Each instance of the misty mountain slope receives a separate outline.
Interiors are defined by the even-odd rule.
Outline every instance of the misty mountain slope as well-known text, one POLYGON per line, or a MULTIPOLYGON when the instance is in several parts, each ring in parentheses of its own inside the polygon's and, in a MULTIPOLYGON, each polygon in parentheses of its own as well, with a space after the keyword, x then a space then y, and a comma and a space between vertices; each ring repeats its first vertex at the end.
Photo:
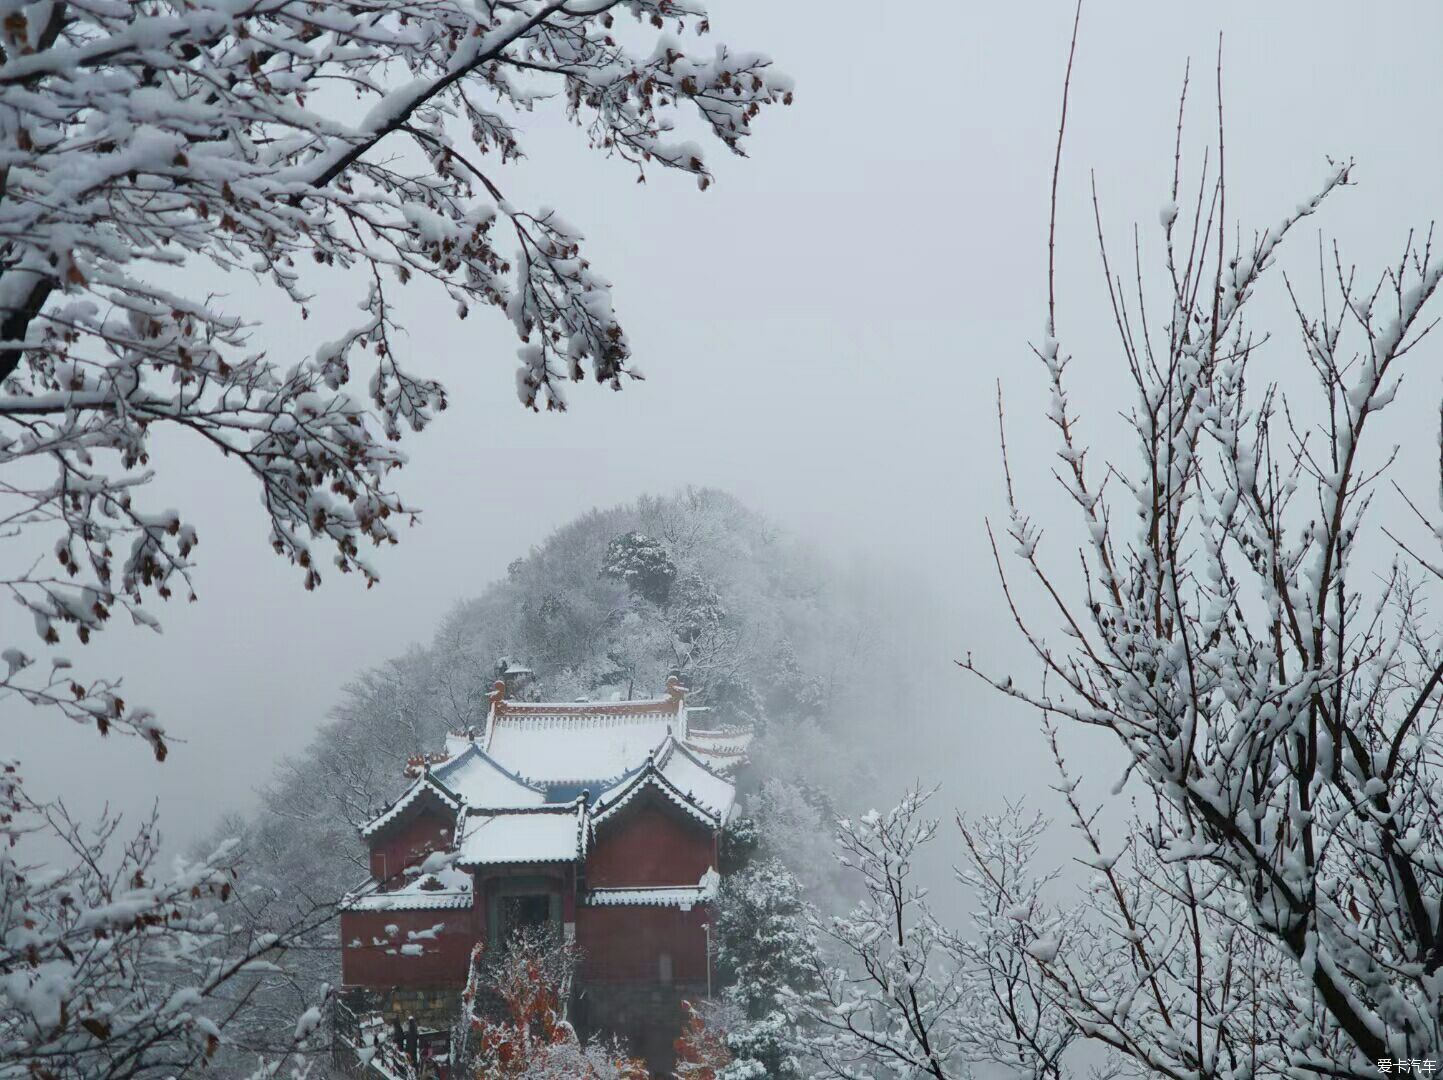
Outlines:
MULTIPOLYGON (((278 927, 302 901, 336 899, 368 874, 358 828, 402 789, 408 756, 441 747, 445 731, 484 723, 492 683, 506 667, 531 669, 530 682, 510 676, 519 694, 537 700, 640 698, 658 692, 669 672, 679 673, 695 706, 709 708, 716 723, 754 723, 760 732, 744 788, 767 822, 772 848, 786 850, 803 879, 818 884, 831 873, 825 827, 835 792, 859 789, 857 758, 838 751, 844 729, 872 708, 884 642, 853 588, 815 552, 790 539, 731 496, 712 490, 690 490, 584 514, 511 563, 506 577, 453 608, 431 642, 357 675, 306 751, 281 763, 255 816, 225 822, 223 834, 241 836, 246 852, 245 880, 257 928, 278 927)), ((333 932, 312 951, 291 954, 297 989, 336 977, 333 932)), ((300 997, 280 978, 258 997, 257 1026, 282 1023, 300 997)))
MULTIPOLYGON (((830 685, 814 627, 830 616, 824 571, 810 554, 779 536, 769 523, 726 494, 702 490, 667 498, 645 498, 634 505, 586 514, 510 565, 507 579, 457 607, 438 633, 437 648, 452 658, 454 677, 491 684, 496 659, 506 657, 533 668, 537 677, 527 696, 555 699, 643 696, 658 691, 670 671, 681 672, 695 702, 715 709, 718 721, 763 721, 769 712, 820 714, 830 685), (810 688, 796 685, 795 658, 818 683, 810 688)), ((473 722, 486 701, 468 684, 451 699, 455 722, 473 722)))

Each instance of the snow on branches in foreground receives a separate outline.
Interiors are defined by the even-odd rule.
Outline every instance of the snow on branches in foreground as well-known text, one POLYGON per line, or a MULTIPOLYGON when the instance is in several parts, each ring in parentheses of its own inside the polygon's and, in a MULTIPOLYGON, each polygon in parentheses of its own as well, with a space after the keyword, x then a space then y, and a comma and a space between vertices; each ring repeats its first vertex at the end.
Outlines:
MULTIPOLYGON (((237 984, 276 971, 290 943, 333 915, 333 907, 318 907, 282 934, 253 935, 235 927, 239 897, 235 852, 224 846, 205 859, 161 875, 156 865, 159 842, 153 819, 121 843, 118 818, 107 816, 92 827, 76 823, 58 803, 36 803, 26 794, 15 763, 0 763, 0 1076, 105 1078, 183 1075, 207 1065, 222 1047, 227 1016, 235 1009, 237 984)), ((286 1046, 260 1048, 273 1051, 259 1069, 271 1077, 310 1043, 322 1012, 313 1005, 286 1046)))
POLYGON ((1349 164, 1330 165, 1315 194, 1245 242, 1225 218, 1220 74, 1216 169, 1204 165, 1196 195, 1181 214, 1178 172, 1161 222, 1164 258, 1150 275, 1139 252, 1126 289, 1112 269, 1099 214, 1097 230, 1117 332, 1117 365, 1131 373, 1133 458, 1091 465, 1068 393, 1071 359, 1050 304, 1046 339, 1036 350, 1049 382, 1061 482, 1076 517, 1075 541, 1058 554, 1085 572, 1074 586, 1046 561, 1037 530, 1016 499, 1003 443, 1015 561, 1050 614, 1039 620, 998 550, 1004 598, 1045 674, 1029 684, 966 665, 1002 692, 1045 713, 1112 734, 1155 811, 1139 827, 1126 860, 1087 832, 1086 863, 1100 874, 1113 950, 1102 965, 1088 935, 1053 930, 1018 952, 1031 984, 1084 1035, 1107 1043, 1151 1076, 1237 1078, 1270 1075, 1376 1076, 1379 1061, 1443 1057, 1443 775, 1439 771, 1442 652, 1418 577, 1440 576, 1438 559, 1398 545, 1391 565, 1368 565, 1398 534, 1376 518, 1379 482, 1397 448, 1369 446, 1385 429, 1406 361, 1432 327, 1426 312, 1443 276, 1431 234, 1409 236, 1394 263, 1367 279, 1333 250, 1319 270, 1321 296, 1311 303, 1286 275, 1280 282, 1296 316, 1297 370, 1313 379, 1318 397, 1306 406, 1260 378, 1253 362, 1262 347, 1283 349, 1284 334, 1256 329, 1244 319, 1285 238, 1351 181, 1349 164))
POLYGON ((1331 164, 1315 193, 1247 241, 1227 220, 1220 140, 1183 212, 1177 173, 1161 222, 1163 260, 1148 275, 1139 231, 1133 268, 1115 274, 1098 210, 1097 233, 1116 330, 1117 364, 1132 376, 1131 457, 1098 463, 1082 439, 1069 391, 1073 355, 1062 343, 1052 274, 1044 340, 1034 349, 1051 388, 1044 421, 1055 430, 1058 479, 1077 527, 1052 566, 1038 526, 1022 507, 1002 434, 1010 545, 992 534, 1003 599, 1042 671, 1028 683, 963 662, 998 691, 1041 713, 1087 881, 1076 895, 1031 868, 1045 823, 1017 809, 960 824, 964 858, 956 873, 973 898, 973 925, 964 935, 937 920, 914 868, 936 829, 913 791, 894 810, 843 824, 838 853, 865 897, 851 915, 825 923, 836 959, 817 992, 793 999, 797 1016, 817 1031, 818 1077, 963 1077, 976 1062, 1003 1064, 1037 1078, 1073 1075, 1070 1045, 1085 1041, 1104 1052, 1100 1075, 1249 1080, 1259 1077, 1364 1077, 1434 1068, 1443 1056, 1443 649, 1427 603, 1443 562, 1401 533, 1411 510, 1428 542, 1443 539, 1443 529, 1418 500, 1380 484, 1399 447, 1370 445, 1384 434, 1405 367, 1434 324, 1428 313, 1443 277, 1431 233, 1409 235, 1394 263, 1367 279, 1333 250, 1320 267, 1321 297, 1312 302, 1284 275, 1278 297, 1291 302, 1298 364, 1265 383, 1254 360, 1285 338, 1249 325, 1253 300, 1289 234, 1351 182, 1349 165, 1331 164), (1063 721, 1110 734, 1127 760, 1112 797, 1131 787, 1136 808, 1125 841, 1106 835, 1099 806, 1085 806, 1057 739, 1063 721), (1310 406, 1283 391, 1299 372, 1318 392, 1310 406), (1376 517, 1384 497, 1400 512, 1387 526, 1376 517))
MULTIPOLYGON (((119 611, 153 627, 147 596, 188 595, 196 531, 179 510, 144 507, 141 489, 152 479, 151 434, 171 427, 251 475, 259 489, 275 550, 302 568, 308 589, 319 583, 323 563, 375 580, 362 546, 393 543, 412 510, 388 485, 405 458, 395 443, 447 405, 442 383, 410 368, 400 342, 393 290, 416 278, 430 283, 462 317, 477 307, 499 308, 520 338, 517 392, 527 408, 565 408, 564 384, 590 375, 615 389, 630 372, 630 350, 606 282, 582 253, 580 232, 560 215, 501 190, 496 167, 523 152, 525 117, 554 97, 595 148, 636 168, 678 169, 706 186, 712 177, 703 148, 675 134, 679 117, 742 154, 758 112, 792 93, 765 55, 683 41, 710 28, 697 0, 524 0, 503 4, 447 0, 192 0, 183 4, 4 0, 0 11, 0 457, 0 536, 44 535, 45 558, 0 584, 29 614, 41 645, 54 645, 67 626, 85 641, 119 611), (251 345, 250 332, 277 302, 306 313, 314 294, 357 287, 358 320, 336 340, 302 343, 294 355, 270 356, 251 345), (181 273, 206 264, 259 282, 248 303, 230 309, 181 273)), ((140 733, 164 756, 164 730, 151 714, 126 705, 115 681, 76 678, 67 661, 37 659, 30 645, 0 641, 0 688, 100 729, 140 733)))
MULTIPOLYGON (((519 339, 518 397, 526 408, 564 409, 564 383, 589 376, 616 389, 634 371, 607 282, 583 255, 581 233, 553 209, 528 207, 497 170, 523 151, 525 119, 553 98, 595 148, 637 170, 673 169, 710 183, 706 152, 677 133, 680 121, 742 153, 760 110, 791 95, 767 57, 694 40, 710 26, 695 0, 196 0, 155 2, 0 0, 0 535, 10 553, 0 589, 25 617, 0 621, 0 699, 19 699, 100 731, 140 735, 163 760, 168 739, 159 718, 122 698, 119 678, 86 676, 57 647, 72 632, 82 645, 119 615, 158 630, 150 601, 188 596, 198 531, 182 510, 146 505, 154 434, 169 430, 255 482, 274 549, 318 585, 325 565, 375 581, 364 547, 395 543, 414 510, 391 488, 404 434, 421 431, 447 402, 441 382, 412 368, 401 344, 395 289, 424 281, 460 318, 479 307, 502 311, 519 339), (331 340, 301 341, 285 356, 260 351, 251 335, 281 304, 304 320, 317 293, 355 290, 356 321, 331 340), (252 284, 225 300, 203 285, 224 271, 252 284)), ((48 838, 66 849, 52 874, 23 845, 4 856, 1 1072, 17 1061, 27 1076, 181 1073, 213 1052, 222 1027, 256 995, 260 957, 275 961, 281 940, 210 921, 238 901, 219 864, 186 869, 166 884, 154 872, 153 828, 118 853, 123 877, 99 869, 114 819, 88 837, 56 808, 31 804, 15 781, 6 787, 11 838, 48 838), (212 992, 237 983, 236 1000, 211 1010, 212 992)), ((285 1029, 303 1041, 321 1019, 309 1010, 285 1029)), ((285 931, 312 934, 328 911, 318 909, 285 931)))

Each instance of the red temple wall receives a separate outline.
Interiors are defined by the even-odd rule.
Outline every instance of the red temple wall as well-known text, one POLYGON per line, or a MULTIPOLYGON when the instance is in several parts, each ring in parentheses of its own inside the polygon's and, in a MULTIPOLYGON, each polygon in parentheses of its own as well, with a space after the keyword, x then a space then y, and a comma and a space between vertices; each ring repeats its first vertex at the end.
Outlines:
POLYGON ((590 887, 665 885, 695 885, 716 862, 715 838, 709 829, 675 809, 667 809, 654 802, 623 810, 620 818, 602 825, 586 862, 587 882, 590 887))
POLYGON ((404 882, 395 876, 407 866, 419 861, 432 851, 450 849, 455 823, 455 814, 428 806, 399 824, 392 824, 371 839, 370 854, 370 868, 373 879, 386 883, 383 888, 396 887, 404 882))
POLYGON ((470 908, 438 911, 343 911, 340 916, 342 951, 342 985, 363 986, 375 989, 464 986, 467 963, 478 932, 476 915, 470 908), (444 925, 436 938, 411 942, 407 932, 426 932, 439 923, 444 925), (408 943, 422 946, 421 955, 405 955, 400 948, 408 943), (397 933, 388 934, 386 927, 395 926, 397 933))
POLYGON ((582 970, 584 978, 592 982, 658 982, 661 977, 661 958, 664 953, 671 957, 672 982, 704 983, 707 976, 706 932, 701 927, 712 920, 711 908, 700 905, 687 912, 674 907, 583 907, 577 913, 577 942, 583 953, 582 970))
MULTIPOLYGON (((496 883, 511 875, 545 873, 535 867, 493 871, 480 884, 475 909, 435 911, 378 911, 342 912, 342 984, 376 989, 464 986, 467 961, 475 941, 483 934, 486 905, 496 883), (445 924, 437 939, 418 942, 424 950, 418 957, 401 953, 408 931, 426 931, 437 923, 445 924), (398 935, 385 934, 387 925, 398 927, 398 935)), ((710 909, 702 904, 686 912, 674 907, 574 907, 572 873, 563 872, 555 883, 560 889, 562 922, 575 921, 577 940, 584 952, 583 978, 596 982, 655 984, 663 980, 662 956, 668 956, 672 983, 703 984, 707 975, 707 945, 702 925, 711 919, 710 909)), ((716 862, 716 838, 710 829, 665 802, 649 801, 631 807, 599 829, 586 863, 586 885, 593 888, 695 885, 716 862)), ((415 862, 431 851, 450 847, 454 818, 429 805, 388 829, 371 843, 372 871, 378 878, 415 862)))

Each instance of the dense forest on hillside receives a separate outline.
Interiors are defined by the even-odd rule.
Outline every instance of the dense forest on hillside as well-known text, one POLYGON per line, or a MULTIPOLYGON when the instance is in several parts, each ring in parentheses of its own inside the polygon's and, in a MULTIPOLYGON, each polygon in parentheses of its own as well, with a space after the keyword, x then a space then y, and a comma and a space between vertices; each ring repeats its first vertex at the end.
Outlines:
MULTIPOLYGON (((785 853, 794 873, 811 888, 825 891, 836 871, 825 848, 834 792, 854 787, 860 765, 835 753, 836 732, 867 712, 880 688, 871 674, 885 663, 885 642, 854 587, 821 557, 727 494, 712 490, 691 490, 585 514, 511 562, 506 577, 454 606, 429 643, 356 675, 306 751, 280 764, 255 815, 230 819, 218 831, 243 840, 247 904, 257 929, 283 925, 308 904, 333 902, 367 874, 358 828, 402 789, 408 756, 439 747, 447 731, 484 723, 489 689, 506 667, 533 671, 524 693, 536 700, 612 700, 656 694, 670 673, 680 674, 693 704, 711 710, 715 723, 753 723, 760 733, 741 787, 766 849, 785 853)), ((245 1004, 258 1043, 267 1031, 293 1024, 298 1006, 339 970, 333 923, 292 954, 287 973, 265 977, 245 1004)))

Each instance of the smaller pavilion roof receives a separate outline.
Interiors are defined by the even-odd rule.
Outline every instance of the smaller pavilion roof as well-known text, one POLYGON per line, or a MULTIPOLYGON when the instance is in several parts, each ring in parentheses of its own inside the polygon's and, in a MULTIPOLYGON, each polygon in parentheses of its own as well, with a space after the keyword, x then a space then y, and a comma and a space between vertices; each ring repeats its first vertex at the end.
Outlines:
POLYGON ((420 874, 400 888, 382 892, 375 881, 371 881, 346 897, 340 905, 342 910, 355 911, 446 910, 470 908, 472 899, 472 880, 470 875, 450 867, 445 867, 433 873, 420 874))
POLYGON ((657 758, 662 774, 671 784, 705 809, 717 815, 719 820, 724 822, 730 815, 735 799, 735 786, 731 781, 720 775, 703 759, 692 751, 687 744, 672 739, 657 758))
POLYGON ((483 865, 574 862, 584 858, 588 839, 587 809, 584 800, 578 799, 573 803, 512 810, 470 812, 466 814, 456 849, 458 867, 473 867, 483 865))
POLYGON ((407 809, 425 797, 433 797, 452 810, 459 810, 461 804, 454 793, 435 781, 428 772, 417 779, 388 807, 361 828, 362 837, 369 837, 392 822, 400 818, 407 809))
POLYGON ((648 791, 654 791, 708 827, 718 828, 728 819, 734 803, 735 789, 729 781, 708 769, 674 739, 669 739, 657 752, 649 756, 645 767, 606 790, 593 804, 593 820, 599 824, 648 791))
POLYGON ((536 785, 529 784, 499 763, 473 742, 468 742, 465 748, 444 764, 434 769, 433 776, 459 797, 467 806, 479 808, 516 808, 542 805, 548 800, 545 790, 536 785))
POLYGON ((689 721, 685 736, 686 747, 704 761, 714 771, 725 773, 733 771, 746 762, 748 750, 754 735, 752 728, 725 727, 710 729, 693 726, 689 721))

